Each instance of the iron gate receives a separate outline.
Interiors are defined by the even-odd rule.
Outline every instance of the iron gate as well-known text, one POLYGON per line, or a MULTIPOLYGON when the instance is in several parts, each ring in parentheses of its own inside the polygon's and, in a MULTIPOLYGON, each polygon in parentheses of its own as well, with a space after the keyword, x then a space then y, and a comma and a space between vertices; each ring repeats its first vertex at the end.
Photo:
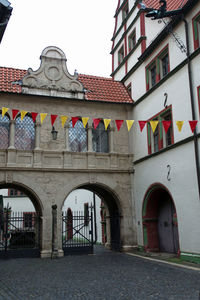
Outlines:
POLYGON ((4 212, 0 212, 0 258, 33 257, 39 257, 40 255, 39 245, 40 235, 40 218, 38 214, 33 212, 27 213, 20 212, 16 213, 13 213, 9 210, 4 210, 4 212))
POLYGON ((62 221, 62 245, 64 253, 64 255, 75 254, 92 254, 93 252, 93 246, 94 242, 93 239, 93 215, 91 210, 90 214, 88 210, 88 213, 76 212, 63 212, 62 221))

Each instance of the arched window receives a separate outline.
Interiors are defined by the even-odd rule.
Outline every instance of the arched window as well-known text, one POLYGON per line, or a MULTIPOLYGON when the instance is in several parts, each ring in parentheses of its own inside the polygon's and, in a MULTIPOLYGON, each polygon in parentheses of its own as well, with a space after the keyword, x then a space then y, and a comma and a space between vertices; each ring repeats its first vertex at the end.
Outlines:
POLYGON ((87 130, 85 129, 81 120, 78 120, 73 128, 72 123, 72 121, 70 121, 69 126, 69 146, 71 151, 76 152, 86 152, 87 150, 87 130))
POLYGON ((10 127, 10 120, 8 116, 9 115, 4 115, 4 117, 2 117, 2 113, 0 111, 0 149, 7 149, 9 145, 9 141, 10 127))
POLYGON ((21 121, 21 117, 20 115, 16 118, 15 123, 15 148, 18 149, 26 150, 30 150, 34 149, 35 141, 35 128, 34 123, 31 117, 32 116, 26 115, 24 118, 22 122, 21 121))
POLYGON ((92 137, 93 151, 98 152, 104 153, 108 153, 109 151, 109 141, 108 137, 109 129, 105 130, 105 127, 103 121, 101 121, 97 127, 96 129, 92 129, 92 137))

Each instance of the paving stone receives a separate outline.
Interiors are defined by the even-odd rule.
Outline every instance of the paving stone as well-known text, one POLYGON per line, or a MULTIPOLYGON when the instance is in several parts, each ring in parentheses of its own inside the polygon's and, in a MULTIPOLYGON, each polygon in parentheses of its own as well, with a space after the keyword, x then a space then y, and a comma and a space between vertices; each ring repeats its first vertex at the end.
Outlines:
POLYGON ((141 258, 130 256, 125 254, 108 251, 102 251, 100 246, 95 255, 73 256, 68 256, 58 259, 13 259, 0 261, 0 300, 67 300, 141 300, 176 300, 199 300, 200 282, 200 271, 195 271, 164 264, 158 262, 148 261, 141 258))

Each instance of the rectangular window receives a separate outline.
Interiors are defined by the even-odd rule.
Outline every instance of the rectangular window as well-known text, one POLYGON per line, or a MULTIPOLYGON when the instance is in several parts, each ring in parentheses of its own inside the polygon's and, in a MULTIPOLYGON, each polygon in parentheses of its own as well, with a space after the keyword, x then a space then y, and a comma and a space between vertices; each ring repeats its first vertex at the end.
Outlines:
POLYGON ((194 17, 192 21, 193 27, 194 45, 194 50, 198 49, 200 46, 200 12, 198 12, 195 17, 194 17))
POLYGON ((128 40, 129 52, 133 49, 136 44, 136 33, 135 28, 132 33, 129 35, 128 40))
POLYGON ((34 217, 35 213, 34 212, 30 212, 29 214, 29 212, 25 212, 24 215, 24 228, 33 228, 34 226, 34 217))
POLYGON ((132 87, 130 82, 127 87, 127 90, 130 96, 132 97, 132 87))
POLYGON ((118 65, 122 63, 124 58, 124 46, 122 46, 118 52, 118 65))
POLYGON ((123 22, 126 18, 128 14, 129 10, 128 6, 128 2, 127 2, 122 9, 122 20, 123 22))
POLYGON ((152 118, 148 121, 147 128, 148 148, 148 154, 154 153, 157 152, 162 149, 173 144, 174 143, 173 130, 172 118, 171 107, 169 107, 152 118), (153 132, 150 123, 151 119, 153 121, 158 121, 158 124, 154 132, 153 134, 153 132), (171 121, 171 124, 166 133, 162 121, 171 121))
POLYGON ((169 63, 169 59, 168 46, 166 46, 148 65, 146 68, 146 84, 147 90, 148 90, 154 86, 163 78, 169 73, 170 69, 169 63))

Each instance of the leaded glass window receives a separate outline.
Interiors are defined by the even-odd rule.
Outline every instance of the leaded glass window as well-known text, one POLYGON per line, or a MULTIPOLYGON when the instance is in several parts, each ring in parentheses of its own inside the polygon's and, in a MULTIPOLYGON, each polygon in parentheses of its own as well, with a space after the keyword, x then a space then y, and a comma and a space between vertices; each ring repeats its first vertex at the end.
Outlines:
POLYGON ((70 121, 69 126, 69 146, 71 151, 76 152, 86 152, 87 150, 87 130, 85 129, 81 120, 78 120, 73 128, 72 123, 72 121, 70 121))
POLYGON ((0 115, 0 149, 7 149, 9 145, 9 141, 10 127, 10 120, 8 116, 6 115, 5 114, 3 118, 1 113, 0 115))
POLYGON ((34 149, 35 143, 35 128, 34 123, 32 119, 29 115, 26 115, 21 123, 21 116, 18 116, 15 121, 15 148, 17 149, 26 150, 30 150, 34 149))
POLYGON ((106 131, 103 122, 101 121, 96 129, 92 129, 92 137, 93 135, 92 141, 93 147, 93 151, 98 152, 104 153, 108 153, 109 151, 108 132, 109 132, 108 128, 106 131))

